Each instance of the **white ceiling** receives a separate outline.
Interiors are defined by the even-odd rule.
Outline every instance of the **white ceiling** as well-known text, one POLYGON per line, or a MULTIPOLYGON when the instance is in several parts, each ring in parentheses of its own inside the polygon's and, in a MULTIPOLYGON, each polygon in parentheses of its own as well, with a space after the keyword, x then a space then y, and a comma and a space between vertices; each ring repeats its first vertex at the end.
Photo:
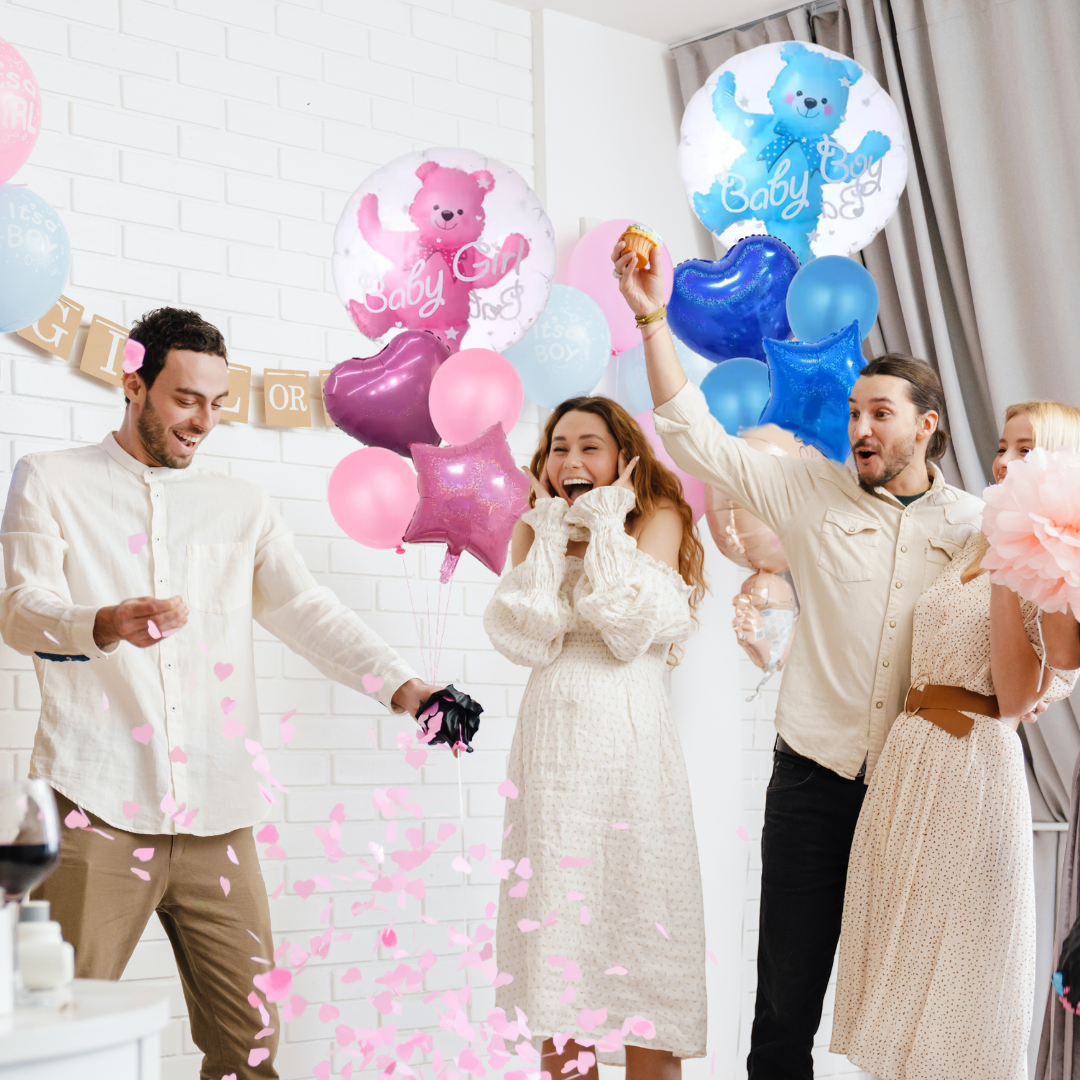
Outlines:
POLYGON ((513 6, 528 10, 547 8, 668 44, 745 24, 798 5, 799 0, 681 0, 547 0, 503 0, 513 6))

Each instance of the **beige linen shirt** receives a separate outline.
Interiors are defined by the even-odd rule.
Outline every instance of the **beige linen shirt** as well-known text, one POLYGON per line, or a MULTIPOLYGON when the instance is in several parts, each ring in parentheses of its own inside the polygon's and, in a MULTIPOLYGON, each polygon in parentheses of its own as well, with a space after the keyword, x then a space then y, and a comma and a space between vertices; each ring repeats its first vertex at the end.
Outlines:
POLYGON ((273 791, 270 781, 253 767, 262 764, 253 650, 252 617, 332 679, 362 692, 365 674, 383 681, 371 694, 388 707, 395 691, 416 673, 307 570, 284 523, 261 488, 229 476, 192 467, 182 470, 146 466, 127 454, 109 434, 100 445, 28 455, 16 464, 0 531, 7 585, 0 595, 0 633, 8 646, 33 657, 43 700, 29 771, 113 826, 141 833, 215 835, 256 823, 270 811, 258 783, 273 791), (103 650, 94 645, 93 626, 98 608, 146 595, 162 598, 182 595, 191 610, 186 627, 144 650, 123 642, 103 650))
POLYGON ((799 596, 801 615, 776 708, 776 729, 792 749, 849 779, 856 777, 865 759, 867 783, 909 687, 913 610, 917 599, 980 525, 982 501, 945 483, 939 470, 930 465, 933 483, 929 492, 906 508, 882 487, 870 493, 861 488, 854 473, 826 459, 778 457, 751 449, 728 434, 709 412, 702 391, 688 382, 674 397, 654 411, 656 429, 673 460, 687 472, 711 484, 766 523, 781 539, 799 596))

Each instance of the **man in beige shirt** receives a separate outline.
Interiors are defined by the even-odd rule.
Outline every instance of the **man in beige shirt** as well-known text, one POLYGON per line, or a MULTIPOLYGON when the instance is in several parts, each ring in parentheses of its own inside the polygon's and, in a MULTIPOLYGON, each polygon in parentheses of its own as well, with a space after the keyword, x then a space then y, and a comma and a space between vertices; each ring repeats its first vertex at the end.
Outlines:
MULTIPOLYGON (((946 451, 948 435, 938 427, 944 400, 937 374, 924 362, 892 354, 866 365, 852 392, 849 429, 855 472, 826 459, 779 458, 756 451, 727 433, 709 412, 703 394, 683 375, 663 316, 642 327, 657 432, 676 463, 764 521, 781 539, 800 598, 801 618, 776 706, 777 748, 767 793, 763 836, 757 998, 748 1065, 749 1080, 812 1080, 811 1051, 839 937, 848 855, 865 788, 910 685, 912 617, 915 602, 978 527, 982 501, 947 484, 934 462, 946 451)), ((639 317, 661 310, 664 292, 658 269, 637 270, 634 255, 614 256, 624 296, 639 317)))
POLYGON ((265 490, 226 474, 188 467, 217 423, 228 383, 225 345, 220 332, 193 312, 164 308, 146 315, 131 333, 147 349, 141 370, 124 375, 126 411, 119 429, 95 446, 29 455, 15 466, 1 530, 7 587, 0 595, 0 631, 7 646, 34 657, 43 700, 29 774, 50 781, 64 820, 59 867, 35 894, 50 901, 66 939, 74 944, 79 977, 118 979, 155 910, 173 946, 189 1011, 193 1040, 205 1054, 201 1075, 271 1078, 279 1028, 275 1004, 260 998, 252 979, 274 967, 269 907, 252 830, 285 797, 262 752, 252 636, 253 617, 327 676, 371 696, 388 708, 413 714, 431 690, 393 650, 310 574, 265 490))

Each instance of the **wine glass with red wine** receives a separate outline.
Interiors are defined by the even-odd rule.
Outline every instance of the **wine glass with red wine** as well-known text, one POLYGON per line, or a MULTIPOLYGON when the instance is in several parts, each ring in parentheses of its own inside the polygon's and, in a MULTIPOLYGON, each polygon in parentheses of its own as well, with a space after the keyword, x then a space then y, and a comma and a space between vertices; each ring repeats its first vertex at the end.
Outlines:
POLYGON ((0 887, 9 901, 21 901, 30 889, 48 876, 59 858, 59 822, 53 791, 43 778, 0 782, 0 887))

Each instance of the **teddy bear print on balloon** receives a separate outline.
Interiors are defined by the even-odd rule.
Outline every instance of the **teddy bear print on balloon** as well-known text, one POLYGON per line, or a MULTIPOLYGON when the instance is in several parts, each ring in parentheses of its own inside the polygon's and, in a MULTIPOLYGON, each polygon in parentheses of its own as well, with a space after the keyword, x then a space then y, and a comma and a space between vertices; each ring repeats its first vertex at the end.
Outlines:
POLYGON ((898 113, 891 99, 856 62, 820 47, 789 42, 763 46, 737 56, 717 70, 689 104, 683 119, 680 165, 693 208, 704 225, 728 244, 747 234, 764 231, 784 241, 804 265, 817 254, 850 254, 864 246, 892 214, 906 179, 906 158, 898 113))
POLYGON ((435 149, 400 157, 372 175, 347 203, 335 234, 334 276, 338 294, 360 332, 373 340, 404 330, 428 330, 441 338, 452 352, 475 347, 499 350, 519 340, 546 304, 555 267, 554 233, 537 197, 514 170, 469 150, 435 149))

